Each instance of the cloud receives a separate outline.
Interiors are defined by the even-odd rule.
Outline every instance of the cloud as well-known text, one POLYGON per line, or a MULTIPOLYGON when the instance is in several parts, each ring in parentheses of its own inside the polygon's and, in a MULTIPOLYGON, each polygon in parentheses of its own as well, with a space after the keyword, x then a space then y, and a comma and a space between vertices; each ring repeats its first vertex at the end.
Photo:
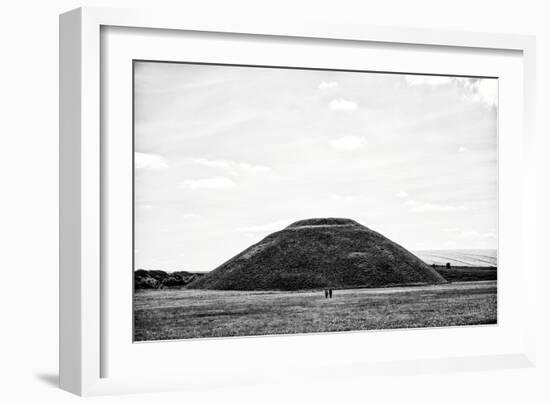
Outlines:
POLYGON ((235 186, 235 183, 231 179, 223 177, 212 177, 214 178, 194 179, 188 179, 184 180, 181 186, 187 189, 212 189, 229 188, 235 186))
POLYGON ((444 243, 444 247, 447 248, 452 248, 456 246, 458 242, 450 240, 449 241, 445 241, 444 243))
POLYGON ((498 103, 498 81, 495 79, 467 79, 463 78, 459 79, 464 88, 468 91, 465 96, 465 98, 473 102, 478 102, 490 106, 496 106, 498 103))
POLYGON ((460 146, 458 149, 459 152, 462 153, 468 150, 467 149, 467 148, 463 146, 460 146))
POLYGON ((236 174, 239 170, 243 171, 254 172, 262 172, 269 171, 269 167, 261 165, 256 165, 245 162, 241 162, 229 160, 219 159, 196 158, 192 158, 191 161, 199 165, 217 168, 229 171, 232 174, 236 174))
POLYGON ((368 141, 363 137, 357 136, 346 136, 333 140, 329 141, 329 145, 335 149, 341 151, 353 151, 366 146, 368 141))
POLYGON ((446 85, 452 83, 453 77, 442 76, 420 75, 406 75, 405 78, 406 81, 409 86, 414 86, 425 85, 435 87, 433 86, 446 85))
POLYGON ((186 213, 181 216, 185 219, 196 219, 201 217, 200 214, 194 213, 186 213))
POLYGON ((459 231, 459 229, 455 227, 448 227, 443 229, 445 230, 443 231, 448 232, 455 232, 459 231))
POLYGON ((408 200, 403 204, 408 207, 410 212, 450 212, 461 211, 470 209, 470 207, 466 205, 457 205, 439 204, 426 202, 422 202, 413 200, 408 200))
POLYGON ((337 82, 331 81, 327 82, 323 81, 319 84, 319 89, 323 89, 321 90, 328 89, 335 89, 339 87, 339 85, 337 82))
POLYGON ((269 233, 275 231, 281 230, 283 229, 295 221, 296 220, 285 219, 287 220, 280 220, 261 225, 241 227, 236 229, 238 232, 251 233, 262 233, 266 232, 269 233))
POLYGON ((400 191, 395 195, 399 198, 407 198, 409 196, 408 192, 407 192, 403 190, 400 191))
POLYGON ((497 245, 497 235, 492 232, 481 232, 473 230, 466 230, 461 232, 456 236, 457 244, 460 244, 462 248, 480 249, 495 248, 497 245))
POLYGON ((356 199, 356 197, 351 195, 344 195, 336 194, 332 194, 331 197, 332 200, 337 201, 352 201, 356 199))
POLYGON ((344 111, 353 111, 357 109, 358 109, 358 105, 354 102, 349 100, 341 99, 335 99, 331 101, 329 105, 331 109, 335 110, 344 111))
POLYGON ((459 235, 459 238, 466 239, 479 239, 483 240, 490 239, 496 239, 496 235, 495 234, 491 232, 481 233, 477 231, 472 230, 468 230, 466 231, 461 231, 459 235))
POLYGON ((464 90, 464 99, 476 103, 480 103, 489 106, 496 106, 498 102, 498 82, 496 79, 459 77, 412 75, 406 75, 405 80, 409 86, 418 86, 423 85, 433 87, 437 86, 454 84, 455 86, 464 90))
POLYGON ((169 167, 165 159, 161 156, 157 154, 151 154, 138 152, 134 152, 134 163, 136 169, 165 169, 169 167))

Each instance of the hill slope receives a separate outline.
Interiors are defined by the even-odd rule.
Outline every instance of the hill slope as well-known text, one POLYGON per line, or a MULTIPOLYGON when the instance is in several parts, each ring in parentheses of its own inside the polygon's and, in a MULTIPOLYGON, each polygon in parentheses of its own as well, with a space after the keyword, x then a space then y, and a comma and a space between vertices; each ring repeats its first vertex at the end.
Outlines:
POLYGON ((330 287, 376 287, 416 283, 444 283, 445 281, 437 272, 404 248, 378 233, 350 219, 336 218, 319 218, 299 221, 280 231, 274 233, 248 248, 211 272, 191 283, 187 288, 230 290, 289 290, 330 287))

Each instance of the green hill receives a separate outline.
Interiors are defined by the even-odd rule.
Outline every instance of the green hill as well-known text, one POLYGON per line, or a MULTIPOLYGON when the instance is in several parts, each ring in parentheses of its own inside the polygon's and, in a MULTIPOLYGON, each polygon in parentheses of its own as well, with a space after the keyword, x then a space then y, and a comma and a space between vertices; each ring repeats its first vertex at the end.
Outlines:
POLYGON ((280 231, 274 233, 248 248, 209 273, 189 284, 187 288, 200 289, 239 290, 291 290, 330 287, 334 288, 379 287, 408 284, 430 284, 447 282, 436 271, 404 248, 380 234, 350 219, 338 218, 317 218, 299 221, 280 231))

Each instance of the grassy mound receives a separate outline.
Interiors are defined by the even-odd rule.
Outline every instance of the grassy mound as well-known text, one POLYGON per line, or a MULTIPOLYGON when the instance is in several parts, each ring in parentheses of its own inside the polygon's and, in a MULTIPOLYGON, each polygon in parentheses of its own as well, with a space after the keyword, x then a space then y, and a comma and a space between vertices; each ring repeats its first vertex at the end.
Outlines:
POLYGON ((336 288, 367 287, 377 287, 408 284, 425 284, 444 283, 445 281, 438 273, 404 248, 378 233, 352 220, 340 218, 316 218, 296 222, 281 231, 275 232, 237 255, 211 272, 189 284, 188 288, 201 289, 236 290, 293 290, 329 287, 336 288))

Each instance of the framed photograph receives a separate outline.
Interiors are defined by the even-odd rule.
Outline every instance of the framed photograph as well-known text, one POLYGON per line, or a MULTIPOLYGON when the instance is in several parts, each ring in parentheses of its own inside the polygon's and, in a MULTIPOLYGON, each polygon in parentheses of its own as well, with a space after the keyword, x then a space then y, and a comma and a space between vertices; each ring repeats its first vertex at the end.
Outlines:
POLYGON ((63 14, 60 19, 60 246, 60 385, 66 390, 85 395, 255 384, 308 379, 395 374, 534 366, 535 212, 534 203, 534 39, 529 36, 349 26, 316 22, 296 26, 262 20, 224 22, 148 12, 85 8, 63 14))

